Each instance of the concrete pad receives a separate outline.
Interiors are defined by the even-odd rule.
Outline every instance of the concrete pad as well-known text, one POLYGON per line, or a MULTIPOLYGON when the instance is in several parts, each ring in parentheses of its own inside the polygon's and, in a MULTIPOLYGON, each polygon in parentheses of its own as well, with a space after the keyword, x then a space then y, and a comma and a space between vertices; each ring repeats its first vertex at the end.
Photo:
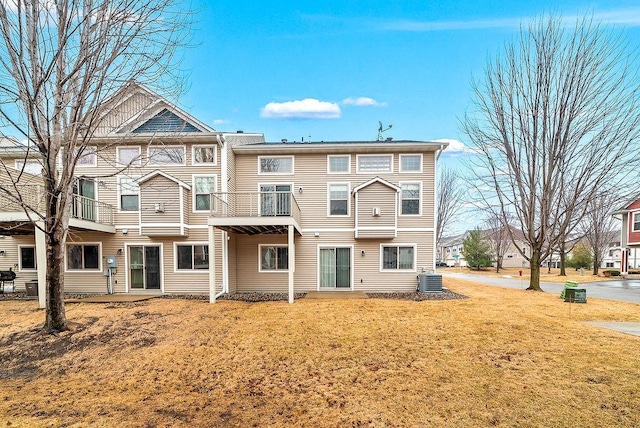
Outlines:
POLYGON ((357 291, 311 291, 306 293, 305 299, 367 299, 368 297, 365 292, 357 291))
POLYGON ((599 327, 608 329, 631 335, 640 336, 640 322, 602 322, 590 321, 585 323, 599 327))
POLYGON ((65 300, 65 303, 107 303, 130 302, 135 302, 147 300, 162 296, 158 294, 146 294, 142 295, 138 294, 113 294, 111 295, 104 295, 90 296, 82 298, 74 299, 69 299, 65 300))

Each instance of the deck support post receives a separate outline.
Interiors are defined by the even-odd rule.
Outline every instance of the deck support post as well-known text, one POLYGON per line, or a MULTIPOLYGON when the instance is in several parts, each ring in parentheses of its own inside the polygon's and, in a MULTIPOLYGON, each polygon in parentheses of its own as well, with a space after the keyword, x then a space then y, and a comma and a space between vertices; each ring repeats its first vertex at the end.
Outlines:
POLYGON ((210 295, 209 298, 210 303, 215 303, 216 299, 216 291, 215 287, 216 273, 215 238, 215 226, 208 226, 208 236, 209 258, 209 291, 210 295))
POLYGON ((289 225, 288 228, 288 300, 291 305, 294 301, 294 285, 295 263, 295 248, 294 243, 295 229, 293 225, 289 225))

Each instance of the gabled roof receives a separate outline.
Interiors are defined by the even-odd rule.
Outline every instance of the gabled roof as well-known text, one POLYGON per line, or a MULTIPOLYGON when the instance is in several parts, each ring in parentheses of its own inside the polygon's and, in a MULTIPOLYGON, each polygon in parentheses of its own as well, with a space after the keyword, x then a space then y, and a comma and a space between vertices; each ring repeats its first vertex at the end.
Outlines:
POLYGON ((191 186, 188 184, 160 170, 155 170, 135 180, 136 183, 141 184, 157 176, 162 176, 176 183, 180 186, 188 190, 191 190, 191 186))
POLYGON ((176 114, 166 108, 164 108, 154 116, 130 132, 135 133, 146 133, 169 132, 173 133, 178 132, 203 132, 188 121, 180 117, 176 114))
POLYGON ((625 214, 631 211, 631 206, 635 204, 636 204, 636 202, 640 201, 640 194, 638 194, 631 198, 626 199, 623 206, 611 213, 611 215, 625 214))
POLYGON ((380 183, 396 191, 397 192, 401 191, 400 187, 399 187, 388 181, 379 177, 374 177, 366 182, 361 184, 353 189, 353 193, 355 194, 356 193, 362 189, 375 183, 380 183))

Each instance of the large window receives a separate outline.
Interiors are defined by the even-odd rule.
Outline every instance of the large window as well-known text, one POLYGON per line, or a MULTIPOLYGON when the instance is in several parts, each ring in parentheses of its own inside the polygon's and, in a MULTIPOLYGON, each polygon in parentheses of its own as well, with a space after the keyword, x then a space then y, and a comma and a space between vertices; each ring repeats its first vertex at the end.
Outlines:
POLYGON ((78 167, 93 167, 97 166, 97 151, 96 147, 92 146, 86 146, 82 148, 82 152, 78 158, 76 165, 78 167))
POLYGON ((633 231, 636 232, 640 231, 640 212, 635 212, 637 213, 633 213, 633 231))
POLYGON ((349 216, 349 183, 328 183, 328 216, 349 216))
POLYGON ((259 174, 293 174, 294 170, 293 161, 293 156, 285 156, 281 157, 269 156, 259 156, 259 174))
POLYGON ((176 246, 176 270, 207 270, 209 267, 209 254, 208 245, 196 244, 180 244, 176 246))
POLYGON ((139 146, 135 146, 131 147, 117 147, 117 162, 118 166, 141 166, 141 151, 139 146))
POLYGON ((384 271, 397 271, 401 270, 410 271, 415 271, 415 245, 400 245, 394 246, 382 245, 382 254, 381 269, 384 271))
POLYGON ((405 154, 401 154, 400 157, 399 168, 401 173, 412 172, 422 172, 422 154, 410 154, 412 155, 405 154))
POLYGON ((350 169, 351 159, 350 155, 327 155, 327 171, 329 174, 350 173, 350 169))
POLYGON ((284 271, 288 270, 288 246, 263 245, 259 245, 260 257, 260 271, 284 271))
POLYGON ((67 262, 67 270, 99 270, 100 264, 100 249, 98 244, 67 244, 67 252, 66 256, 67 262))
POLYGON ((193 176, 194 200, 194 211, 209 211, 211 208, 211 194, 216 191, 216 176, 193 176))
POLYGON ((401 215, 419 215, 421 211, 420 210, 420 192, 421 186, 419 182, 406 183, 400 183, 401 191, 401 215))
POLYGON ((184 146, 156 146, 148 148, 148 165, 185 165, 185 150, 184 146))
POLYGON ((371 172, 392 172, 393 156, 391 155, 357 155, 358 173, 371 172))
POLYGON ((192 162, 194 165, 199 164, 216 164, 217 158, 217 147, 214 145, 193 145, 193 158, 192 162))
POLYGON ((125 176, 118 177, 119 183, 119 198, 120 210, 125 211, 139 211, 139 185, 136 183, 134 178, 125 176))
POLYGON ((34 246, 19 246, 19 268, 21 271, 28 270, 36 270, 36 250, 34 246))
POLYGON ((26 172, 33 175, 42 175, 42 171, 43 167, 39 161, 35 160, 29 160, 25 162, 24 160, 15 160, 15 169, 26 172))

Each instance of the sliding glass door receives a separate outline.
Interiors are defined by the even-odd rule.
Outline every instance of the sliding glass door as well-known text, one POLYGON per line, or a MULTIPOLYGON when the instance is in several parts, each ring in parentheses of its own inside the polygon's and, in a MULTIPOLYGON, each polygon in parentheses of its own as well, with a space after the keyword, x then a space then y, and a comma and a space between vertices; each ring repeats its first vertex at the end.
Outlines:
POLYGON ((330 247, 328 248, 320 248, 319 253, 319 273, 320 277, 319 282, 320 289, 351 289, 351 247, 330 247))

